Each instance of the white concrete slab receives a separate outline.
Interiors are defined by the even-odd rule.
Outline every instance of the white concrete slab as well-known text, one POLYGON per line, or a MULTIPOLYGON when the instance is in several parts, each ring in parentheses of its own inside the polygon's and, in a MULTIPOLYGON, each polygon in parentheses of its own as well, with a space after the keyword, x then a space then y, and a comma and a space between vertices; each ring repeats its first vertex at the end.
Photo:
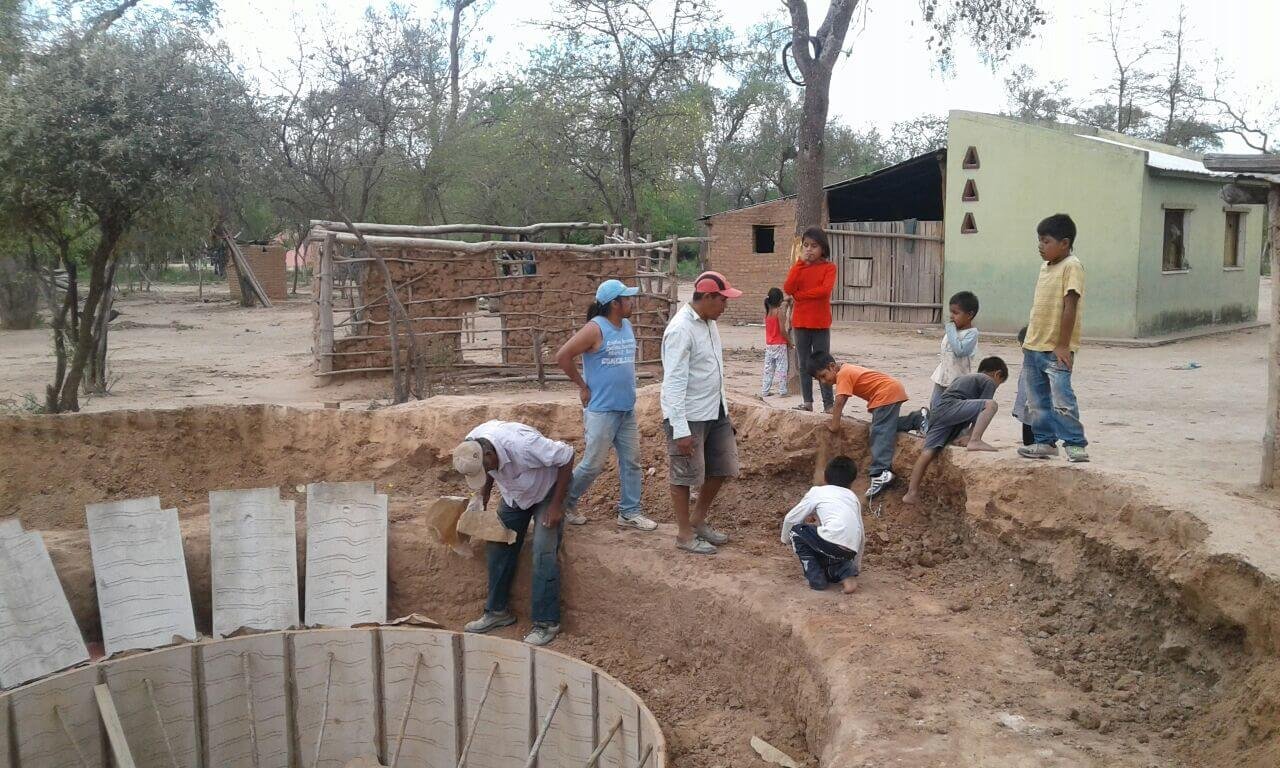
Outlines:
POLYGON ((307 541, 305 623, 309 626, 346 627, 368 623, 380 624, 386 621, 387 570, 387 496, 375 493, 372 481, 346 483, 316 483, 307 486, 307 541))
POLYGON ((457 764, 459 745, 458 712, 460 641, 458 633, 437 630, 385 628, 379 631, 382 650, 384 758, 390 765, 399 742, 399 766, 453 766, 457 764), (415 672, 421 658, 415 691, 406 721, 405 716, 415 672), (404 722, 404 740, 398 740, 404 722))
POLYGON ((15 517, 0 523, 0 688, 11 688, 88 660, 88 652, 42 538, 38 533, 23 532, 15 517))
POLYGON ((301 765, 317 768, 345 768, 348 762, 360 758, 378 759, 378 709, 374 645, 377 633, 366 630, 325 630, 290 633, 294 670, 294 707, 297 732, 295 747, 301 765), (317 762, 317 743, 320 747, 317 762))
POLYGON ((179 639, 196 640, 190 590, 176 509, 160 510, 158 497, 123 501, 88 505, 86 511, 105 648, 108 656, 124 650, 155 648, 170 644, 179 639))
POLYGON ((597 670, 596 675, 597 705, 597 744, 601 743, 618 719, 622 718, 622 727, 613 737, 598 763, 601 768, 632 768, 641 756, 640 737, 640 702, 632 692, 614 678, 597 670))
POLYGON ((215 637, 225 637, 242 628, 258 630, 284 630, 300 625, 296 547, 295 502, 280 500, 278 487, 253 489, 210 491, 209 499, 213 631, 215 637))
POLYGON ((268 633, 237 638, 200 646, 199 655, 203 678, 205 765, 223 768, 290 768, 290 750, 291 738, 288 707, 288 675, 286 663, 286 634, 268 633), (250 718, 250 691, 252 691, 252 728, 250 718), (255 736, 257 760, 254 760, 255 736))
POLYGON ((106 768, 107 763, 102 750, 103 738, 94 689, 99 680, 99 667, 93 666, 56 675, 14 690, 10 697, 18 766, 22 768, 106 768))
POLYGON ((544 648, 534 648, 535 705, 534 718, 536 739, 563 683, 568 686, 555 712, 538 756, 540 766, 583 766, 594 748, 594 677, 592 668, 585 663, 544 648))
POLYGON ((102 665, 103 675, 114 701, 131 753, 139 768, 201 768, 201 759, 194 668, 196 647, 188 645, 129 656, 102 665))
POLYGON ((531 745, 530 731, 531 727, 530 686, 531 664, 530 645, 465 633, 463 637, 465 690, 463 722, 464 739, 477 710, 481 712, 467 761, 468 768, 506 768, 523 765, 531 745), (482 708, 480 704, 494 661, 499 667, 482 708))

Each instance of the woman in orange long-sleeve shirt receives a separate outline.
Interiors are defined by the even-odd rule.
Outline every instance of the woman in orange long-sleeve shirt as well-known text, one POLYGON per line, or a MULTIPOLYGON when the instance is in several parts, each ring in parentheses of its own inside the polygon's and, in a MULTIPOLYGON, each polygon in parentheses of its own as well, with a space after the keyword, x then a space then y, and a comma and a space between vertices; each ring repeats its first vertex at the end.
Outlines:
MULTIPOLYGON (((830 352, 831 295, 836 279, 836 266, 830 262, 830 247, 825 234, 820 227, 811 227, 802 234, 802 258, 793 264, 783 286, 783 291, 795 300, 792 318, 803 401, 796 409, 813 411, 813 379, 808 373, 808 363, 813 354, 819 352, 830 352)), ((824 412, 829 412, 834 404, 833 387, 822 385, 821 390, 824 412)))

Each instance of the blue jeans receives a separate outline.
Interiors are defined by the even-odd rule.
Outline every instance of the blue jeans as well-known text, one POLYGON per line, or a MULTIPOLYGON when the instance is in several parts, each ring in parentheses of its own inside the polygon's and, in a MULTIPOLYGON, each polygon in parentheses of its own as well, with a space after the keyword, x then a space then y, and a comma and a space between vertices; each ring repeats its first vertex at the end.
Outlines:
POLYGON ((813 524, 797 524, 790 530, 790 537, 794 551, 801 562, 803 573, 811 588, 815 590, 825 590, 832 582, 840 582, 848 578, 857 576, 859 572, 855 562, 857 553, 821 538, 813 524))
POLYGON ((1088 444, 1079 415, 1078 404, 1071 383, 1072 371, 1061 364, 1052 352, 1025 350, 1023 362, 1027 392, 1026 411, 1026 421, 1032 428, 1036 444, 1053 444, 1059 439, 1067 446, 1084 446, 1088 444))
POLYGON ((552 499, 553 489, 545 498, 531 509, 522 509, 510 506, 504 501, 499 504, 498 515, 504 526, 517 533, 513 544, 487 542, 488 592, 485 612, 498 613, 507 611, 511 587, 515 577, 520 552, 528 531, 530 520, 534 522, 532 561, 533 566, 532 587, 532 620, 536 623, 558 624, 560 620, 560 571, 558 556, 564 524, 563 520, 554 528, 545 527, 541 521, 544 517, 552 499))
POLYGON ((618 457, 621 493, 618 509, 619 516, 624 519, 633 519, 641 514, 642 473, 638 461, 639 432, 634 411, 613 411, 595 412, 584 409, 583 416, 586 446, 581 461, 574 469, 572 481, 565 502, 565 510, 575 510, 580 498, 603 471, 610 447, 614 448, 618 457))

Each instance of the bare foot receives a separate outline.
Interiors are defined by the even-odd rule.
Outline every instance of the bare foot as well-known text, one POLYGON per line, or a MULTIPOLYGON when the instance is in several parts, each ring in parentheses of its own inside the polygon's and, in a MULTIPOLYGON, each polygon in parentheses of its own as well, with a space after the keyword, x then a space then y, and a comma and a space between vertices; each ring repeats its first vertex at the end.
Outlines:
POLYGON ((968 445, 969 440, 968 436, 961 436, 953 441, 952 444, 960 447, 964 447, 968 445))
POLYGON ((844 594, 854 594, 858 589, 858 584, 855 578, 850 577, 843 580, 841 584, 842 590, 844 594))
POLYGON ((967 447, 967 451, 978 451, 993 452, 998 450, 996 447, 992 446, 981 440, 969 440, 967 447))
POLYGON ((913 505, 919 503, 919 498, 917 493, 910 491, 908 491, 904 496, 902 500, 904 504, 913 505))

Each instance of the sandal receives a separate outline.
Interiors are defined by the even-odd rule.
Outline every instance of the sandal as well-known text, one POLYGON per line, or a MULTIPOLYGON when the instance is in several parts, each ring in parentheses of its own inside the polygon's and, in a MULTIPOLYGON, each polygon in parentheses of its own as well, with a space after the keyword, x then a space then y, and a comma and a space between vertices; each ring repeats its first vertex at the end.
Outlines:
POLYGON ((695 535, 693 539, 687 542, 683 542, 678 539, 676 541, 676 548, 692 553, 704 555, 715 554, 717 550, 715 546, 695 535))

